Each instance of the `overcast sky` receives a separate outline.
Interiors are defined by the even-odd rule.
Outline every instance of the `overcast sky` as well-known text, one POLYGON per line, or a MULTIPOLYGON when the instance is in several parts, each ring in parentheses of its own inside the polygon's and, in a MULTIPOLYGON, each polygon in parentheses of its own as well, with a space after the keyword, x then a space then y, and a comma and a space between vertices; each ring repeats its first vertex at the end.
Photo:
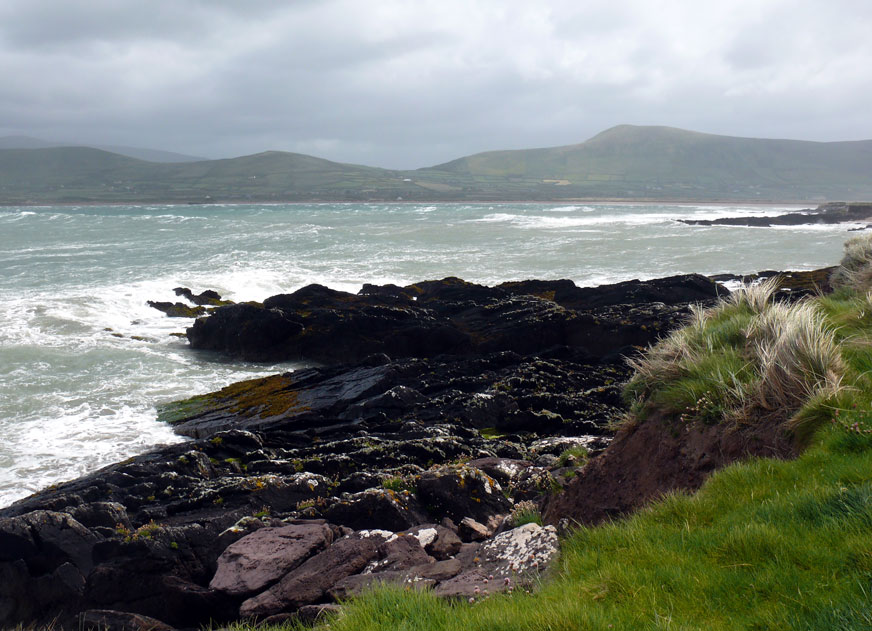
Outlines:
POLYGON ((616 124, 665 125, 728 135, 825 140, 872 139, 872 3, 868 0, 437 0, 1 0, 0 5, 0 136, 25 134, 49 140, 148 147, 211 157, 229 157, 273 149, 307 153, 335 160, 395 168, 417 168, 484 150, 574 144, 616 124))

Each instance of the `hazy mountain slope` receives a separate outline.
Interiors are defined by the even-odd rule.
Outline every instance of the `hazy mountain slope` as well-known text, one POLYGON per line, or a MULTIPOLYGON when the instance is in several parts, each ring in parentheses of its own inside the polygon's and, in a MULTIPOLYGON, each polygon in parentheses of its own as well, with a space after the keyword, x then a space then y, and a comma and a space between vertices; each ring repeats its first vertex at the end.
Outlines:
POLYGON ((169 151, 145 148, 109 145, 95 145, 95 148, 142 160, 163 163, 175 163, 201 161, 207 159, 201 156, 195 156, 169 151))
POLYGON ((201 202, 221 199, 232 201, 261 200, 354 199, 367 197, 395 199, 418 188, 399 173, 370 167, 342 164, 300 154, 270 152, 230 159, 168 164, 143 161, 95 149, 78 147, 36 149, 0 149, 0 203, 115 201, 162 201, 201 202))
POLYGON ((58 146, 40 139, 27 136, 17 135, 19 136, 8 136, 0 137, 0 149, 29 149, 44 148, 54 146, 58 146))
POLYGON ((0 149, 0 203, 26 203, 126 201, 175 202, 243 201, 424 200, 444 201, 505 200, 553 201, 602 198, 707 201, 755 201, 804 202, 872 199, 872 141, 830 143, 726 137, 662 127, 639 127, 624 125, 606 131, 583 143, 561 147, 479 153, 430 168, 402 171, 339 163, 301 154, 272 151, 230 159, 167 163, 143 161, 100 150, 80 147, 29 149, 0 149))
POLYGON ((872 141, 821 143, 817 142, 744 138, 712 135, 665 127, 642 127, 623 125, 608 130, 583 143, 553 148, 488 152, 465 157, 433 168, 438 170, 476 177, 517 177, 544 180, 567 180, 557 185, 579 188, 610 190, 617 194, 631 190, 643 197, 645 192, 656 197, 658 191, 706 191, 752 198, 756 193, 801 198, 825 196, 830 192, 869 195, 872 191, 872 141))
MULTIPOLYGON (((136 147, 108 145, 84 145, 93 148, 147 161, 172 163, 197 161, 204 160, 205 158, 168 151, 136 147)), ((52 142, 27 136, 6 136, 0 138, 0 149, 28 149, 82 146, 74 143, 52 142)))

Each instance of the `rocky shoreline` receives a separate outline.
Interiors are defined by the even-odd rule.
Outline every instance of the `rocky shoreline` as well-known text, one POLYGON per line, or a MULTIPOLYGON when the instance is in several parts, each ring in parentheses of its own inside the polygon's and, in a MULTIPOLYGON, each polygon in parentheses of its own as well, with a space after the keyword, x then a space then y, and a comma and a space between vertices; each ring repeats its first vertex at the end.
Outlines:
MULTIPOLYGON (((259 303, 225 304, 218 295, 179 288, 177 294, 210 312, 186 332, 192 346, 261 361, 302 359, 320 366, 240 383, 164 407, 159 416, 192 441, 160 448, 0 508, 0 627, 56 622, 64 628, 184 628, 254 616, 272 621, 314 616, 374 582, 429 588, 445 598, 478 599, 495 592, 530 588, 557 552, 557 524, 576 513, 554 501, 588 461, 606 448, 624 408, 619 389, 629 375, 624 360, 682 322, 691 304, 711 302, 727 291, 712 279, 693 275, 580 289, 570 281, 527 281, 484 287, 452 278, 400 287, 367 285, 356 295, 315 285, 259 303), (552 526, 526 523, 544 509, 552 526)), ((826 270, 784 276, 785 297, 798 296, 826 283, 826 270)), ((154 303, 169 314, 176 305, 154 303)), ((634 508, 627 503, 606 516, 634 508)))
POLYGON ((823 224, 858 223, 866 224, 865 229, 872 227, 872 203, 858 203, 832 202, 819 206, 813 210, 809 209, 797 212, 792 212, 770 217, 737 217, 721 218, 710 220, 695 220, 679 219, 678 221, 689 225, 712 226, 720 225, 757 227, 788 226, 823 224))

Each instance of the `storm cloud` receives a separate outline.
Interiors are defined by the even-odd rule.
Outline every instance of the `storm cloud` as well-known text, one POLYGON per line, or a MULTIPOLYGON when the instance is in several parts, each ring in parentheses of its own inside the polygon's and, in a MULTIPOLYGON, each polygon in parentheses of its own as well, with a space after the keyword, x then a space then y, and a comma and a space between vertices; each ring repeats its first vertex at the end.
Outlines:
POLYGON ((149 147, 211 157, 229 157, 271 149, 303 152, 339 161, 398 168, 428 166, 482 150, 574 144, 618 123, 666 125, 729 135, 825 140, 872 139, 868 102, 872 96, 872 5, 865 0, 728 0, 712 4, 686 0, 550 0, 539 2, 507 0, 334 0, 262 1, 170 0, 135 1, 5 0, 0 6, 0 136, 25 134, 50 140, 149 147))

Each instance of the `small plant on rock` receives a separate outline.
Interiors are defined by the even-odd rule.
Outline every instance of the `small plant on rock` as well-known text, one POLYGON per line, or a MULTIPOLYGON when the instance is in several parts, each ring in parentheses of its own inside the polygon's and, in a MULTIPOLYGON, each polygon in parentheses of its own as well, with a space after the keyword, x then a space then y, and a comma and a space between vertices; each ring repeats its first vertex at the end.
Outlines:
POLYGON ((559 463, 561 467, 576 466, 582 466, 587 462, 589 455, 588 449, 582 446, 578 446, 574 447, 571 447, 563 451, 558 457, 559 463))
POLYGON ((396 492, 408 491, 412 493, 416 493, 416 486, 413 481, 407 479, 401 476, 396 476, 383 480, 381 486, 386 489, 396 492))
POLYGON ((536 503, 530 500, 524 500, 515 505, 511 513, 510 517, 513 527, 518 527, 526 524, 533 523, 538 525, 542 525, 541 513, 536 503))

